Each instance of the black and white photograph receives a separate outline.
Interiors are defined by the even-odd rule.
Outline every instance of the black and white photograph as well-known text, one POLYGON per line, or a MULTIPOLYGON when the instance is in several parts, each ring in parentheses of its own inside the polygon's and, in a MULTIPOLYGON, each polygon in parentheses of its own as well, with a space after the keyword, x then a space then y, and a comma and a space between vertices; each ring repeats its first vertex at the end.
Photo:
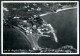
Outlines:
POLYGON ((1 54, 79 54, 79 2, 77 1, 1 1, 1 54))

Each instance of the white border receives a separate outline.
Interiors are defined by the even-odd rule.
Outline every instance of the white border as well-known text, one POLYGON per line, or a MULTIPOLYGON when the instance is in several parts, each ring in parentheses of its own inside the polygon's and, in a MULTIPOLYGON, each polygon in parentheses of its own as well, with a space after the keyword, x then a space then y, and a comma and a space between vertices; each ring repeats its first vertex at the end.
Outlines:
POLYGON ((63 54, 68 55, 73 54, 71 55, 75 54, 79 54, 79 1, 1 1, 1 54, 31 54, 29 55, 35 54, 39 55, 40 54, 45 54, 43 55, 48 54, 48 55, 51 54, 51 55, 54 54, 58 55, 63 54), (56 3, 61 2, 61 3, 64 2, 64 3, 69 2, 77 2, 77 53, 3 53, 3 3, 55 3, 58 2, 56 3))

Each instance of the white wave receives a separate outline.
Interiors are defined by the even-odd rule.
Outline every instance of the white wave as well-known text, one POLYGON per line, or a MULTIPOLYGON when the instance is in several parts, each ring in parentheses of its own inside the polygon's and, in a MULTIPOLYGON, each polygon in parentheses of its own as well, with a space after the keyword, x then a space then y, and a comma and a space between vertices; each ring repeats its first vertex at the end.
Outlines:
MULTIPOLYGON (((58 13, 58 12, 66 10, 73 9, 77 8, 78 7, 73 7, 69 8, 59 9, 55 12, 53 13, 58 13)), ((38 15, 40 16, 44 16, 52 13, 54 12, 48 12, 46 13, 38 15)))
POLYGON ((53 13, 58 13, 58 12, 66 10, 78 8, 76 7, 73 7, 69 8, 59 9, 55 12, 53 13))
POLYGON ((40 16, 44 16, 50 14, 52 12, 46 12, 48 13, 40 14, 40 16))

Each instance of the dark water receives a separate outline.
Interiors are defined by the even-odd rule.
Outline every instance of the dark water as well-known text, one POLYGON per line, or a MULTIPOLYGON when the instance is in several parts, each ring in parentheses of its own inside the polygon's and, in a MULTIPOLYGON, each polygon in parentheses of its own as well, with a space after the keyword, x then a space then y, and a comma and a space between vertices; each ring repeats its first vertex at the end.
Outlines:
MULTIPOLYGON (((52 25, 56 32, 56 34, 58 38, 60 46, 69 45, 71 45, 75 47, 76 49, 77 45, 77 9, 71 9, 69 10, 63 11, 56 13, 52 13, 48 15, 41 17, 43 18, 49 23, 52 25)), ((42 40, 41 41, 42 43, 42 40)), ((48 40, 48 42, 49 42, 49 41, 48 40)), ((53 43, 53 45, 54 45, 54 44, 53 43)))
POLYGON ((6 50, 11 49, 9 50, 15 49, 13 50, 20 49, 26 49, 27 50, 32 49, 32 47, 29 41, 28 42, 28 38, 27 40, 26 38, 21 32, 16 29, 4 26, 6 27, 4 27, 4 31, 3 44, 3 49, 6 50))

